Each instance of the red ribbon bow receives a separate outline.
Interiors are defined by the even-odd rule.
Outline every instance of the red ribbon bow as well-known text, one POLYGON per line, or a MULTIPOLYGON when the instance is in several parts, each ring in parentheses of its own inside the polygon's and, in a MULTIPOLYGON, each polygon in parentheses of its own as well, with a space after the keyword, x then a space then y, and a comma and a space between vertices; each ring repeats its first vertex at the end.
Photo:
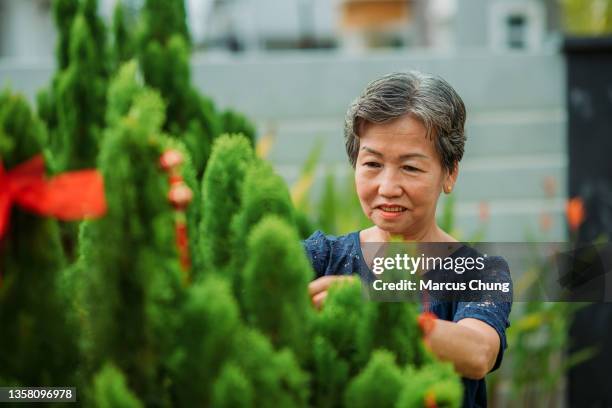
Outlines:
POLYGON ((97 170, 82 170, 63 173, 49 179, 45 179, 45 167, 43 155, 37 155, 6 172, 0 159, 0 239, 7 232, 11 209, 14 203, 24 210, 43 216, 50 216, 65 221, 72 221, 87 218, 94 218, 102 216, 106 211, 103 178, 97 170))

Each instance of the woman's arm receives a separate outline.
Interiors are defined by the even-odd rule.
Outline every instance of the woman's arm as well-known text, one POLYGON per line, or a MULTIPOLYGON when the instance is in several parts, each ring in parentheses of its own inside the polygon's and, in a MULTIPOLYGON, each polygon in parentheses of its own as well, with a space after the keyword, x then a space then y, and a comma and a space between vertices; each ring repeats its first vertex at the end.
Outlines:
POLYGON ((500 338, 496 330, 488 324, 475 318, 464 318, 456 323, 439 319, 436 319, 432 329, 425 338, 426 343, 434 354, 442 360, 452 362, 458 374, 471 379, 482 379, 494 367, 500 347, 500 338))

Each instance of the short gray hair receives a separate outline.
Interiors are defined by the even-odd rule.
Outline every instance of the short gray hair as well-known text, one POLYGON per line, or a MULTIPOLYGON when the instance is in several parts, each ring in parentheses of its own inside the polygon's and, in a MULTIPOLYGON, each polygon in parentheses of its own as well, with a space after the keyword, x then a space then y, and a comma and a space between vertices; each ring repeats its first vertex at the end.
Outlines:
POLYGON ((350 106, 346 114, 344 130, 346 150, 351 164, 355 168, 359 149, 359 131, 364 123, 384 123, 408 114, 420 120, 427 129, 427 136, 435 139, 435 147, 441 159, 443 169, 451 171, 463 156, 466 137, 464 131, 466 112, 463 101, 454 89, 440 77, 415 71, 390 73, 369 83, 363 92, 350 106))

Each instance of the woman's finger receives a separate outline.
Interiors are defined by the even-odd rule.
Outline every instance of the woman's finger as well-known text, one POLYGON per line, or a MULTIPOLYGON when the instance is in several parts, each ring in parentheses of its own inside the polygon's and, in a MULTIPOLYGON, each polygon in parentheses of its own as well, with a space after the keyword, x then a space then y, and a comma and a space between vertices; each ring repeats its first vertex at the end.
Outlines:
POLYGON ((318 278, 311 282, 308 286, 308 291, 310 296, 312 297, 321 292, 327 290, 327 289, 336 276, 324 276, 319 278, 318 278))
POLYGON ((316 309, 319 310, 322 308, 324 301, 327 296, 328 292, 324 291, 319 293, 312 297, 312 302, 316 309))
POLYGON ((326 291, 333 282, 340 281, 352 280, 356 277, 352 276, 328 275, 330 276, 324 276, 317 279, 311 282, 308 287, 308 292, 311 297, 323 291, 326 291))

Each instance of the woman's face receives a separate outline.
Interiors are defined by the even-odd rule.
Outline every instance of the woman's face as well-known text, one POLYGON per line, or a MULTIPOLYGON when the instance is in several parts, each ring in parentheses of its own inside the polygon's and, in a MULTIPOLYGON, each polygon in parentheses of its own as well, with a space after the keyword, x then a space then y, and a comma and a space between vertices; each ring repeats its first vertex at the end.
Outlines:
POLYGON ((409 115, 405 115, 385 124, 365 123, 360 132, 360 146, 356 163, 355 179, 357 192, 363 211, 376 226, 392 234, 398 234, 414 238, 426 235, 429 229, 435 226, 435 211, 438 198, 445 185, 452 187, 456 175, 449 175, 442 169, 441 162, 432 140, 428 138, 426 129, 420 121, 409 115))

